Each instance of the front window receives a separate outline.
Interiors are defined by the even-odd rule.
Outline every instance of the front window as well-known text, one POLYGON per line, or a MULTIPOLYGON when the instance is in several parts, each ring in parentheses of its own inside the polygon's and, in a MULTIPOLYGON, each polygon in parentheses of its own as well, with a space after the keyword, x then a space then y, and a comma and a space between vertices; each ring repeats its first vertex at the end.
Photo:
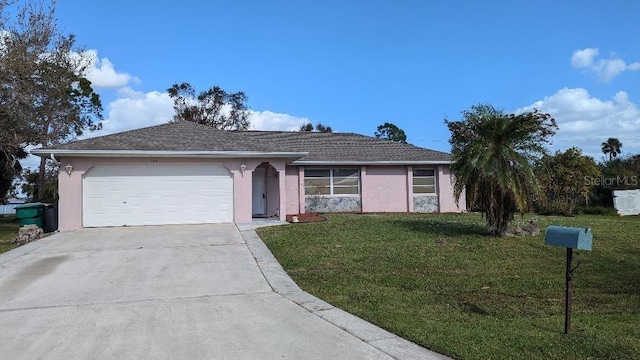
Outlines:
POLYGON ((435 169, 413 169, 413 194, 436 194, 436 186, 435 169))
POLYGON ((304 182, 306 195, 355 195, 359 194, 359 170, 356 168, 341 168, 339 169, 305 169, 305 177, 304 182))

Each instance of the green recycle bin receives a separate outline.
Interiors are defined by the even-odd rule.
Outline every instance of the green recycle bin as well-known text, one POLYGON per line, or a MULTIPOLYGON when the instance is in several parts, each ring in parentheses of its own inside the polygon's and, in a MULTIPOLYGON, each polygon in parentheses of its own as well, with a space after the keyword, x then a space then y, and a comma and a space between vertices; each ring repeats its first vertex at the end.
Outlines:
POLYGON ((34 224, 40 228, 43 228, 43 218, 44 204, 39 202, 35 203, 31 203, 20 205, 15 207, 16 216, 19 220, 20 227, 23 227, 27 225, 34 224))

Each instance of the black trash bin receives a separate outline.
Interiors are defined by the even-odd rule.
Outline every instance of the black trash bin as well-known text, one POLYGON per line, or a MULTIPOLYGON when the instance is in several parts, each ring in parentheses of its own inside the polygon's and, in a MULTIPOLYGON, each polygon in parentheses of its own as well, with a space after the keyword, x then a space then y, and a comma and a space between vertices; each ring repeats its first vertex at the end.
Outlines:
POLYGON ((44 227, 43 229, 45 233, 53 232, 58 230, 58 210, 57 206, 51 205, 47 205, 44 209, 43 213, 44 227))

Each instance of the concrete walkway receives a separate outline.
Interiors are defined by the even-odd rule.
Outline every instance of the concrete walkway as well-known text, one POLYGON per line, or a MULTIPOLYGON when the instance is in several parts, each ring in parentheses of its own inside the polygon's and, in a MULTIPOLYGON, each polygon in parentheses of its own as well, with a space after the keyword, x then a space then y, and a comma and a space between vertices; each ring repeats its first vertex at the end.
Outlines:
POLYGON ((257 225, 200 225, 88 229, 57 234, 0 255, 0 359, 345 359, 445 359, 440 356, 352 316, 301 291, 289 278, 253 230, 257 225))

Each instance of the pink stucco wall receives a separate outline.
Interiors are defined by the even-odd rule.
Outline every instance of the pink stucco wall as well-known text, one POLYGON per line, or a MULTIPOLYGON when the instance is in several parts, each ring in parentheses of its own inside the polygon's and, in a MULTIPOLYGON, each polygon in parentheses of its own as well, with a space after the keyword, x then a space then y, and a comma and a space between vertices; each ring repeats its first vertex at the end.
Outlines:
MULTIPOLYGON (((59 230, 66 231, 82 228, 82 181, 85 173, 93 166, 111 164, 147 164, 151 163, 164 164, 190 163, 195 164, 222 164, 231 172, 233 179, 234 191, 234 223, 252 222, 252 171, 261 164, 262 160, 246 159, 218 159, 196 158, 112 158, 60 157, 61 167, 69 164, 73 165, 73 173, 69 176, 65 171, 61 171, 59 175, 59 230), (244 174, 240 174, 240 164, 245 164, 247 167, 244 174)), ((271 189, 275 187, 281 190, 279 194, 279 200, 274 200, 277 204, 272 202, 271 206, 279 211, 281 220, 285 220, 285 212, 278 210, 286 208, 285 173, 285 164, 283 160, 274 160, 269 162, 273 169, 272 176, 279 181, 278 186, 272 185, 271 189)))
POLYGON ((292 166, 286 166, 286 172, 285 187, 287 203, 286 204, 286 214, 294 215, 300 213, 299 175, 299 171, 298 167, 292 166))
MULTIPOLYGON (((412 175, 413 167, 404 165, 394 166, 384 166, 370 165, 360 166, 361 196, 362 212, 414 212, 413 180, 412 175)), ((459 206, 455 203, 449 165, 434 165, 433 167, 436 171, 437 194, 426 194, 422 196, 437 197, 438 207, 436 211, 443 212, 461 212, 466 211, 464 193, 460 200, 459 206)), ((286 182, 287 199, 286 214, 292 214, 303 213, 305 196, 304 191, 304 167, 288 166, 286 172, 286 182)))
POLYGON ((361 178, 362 212, 409 212, 407 192, 407 166, 361 166, 361 178))
POLYGON ((61 163, 60 165, 61 169, 58 176, 59 198, 58 206, 59 216, 59 231, 75 230, 82 227, 82 176, 91 166, 75 159, 60 158, 61 163), (72 164, 74 168, 71 176, 62 170, 66 164, 72 164))
POLYGON ((466 200, 463 192, 457 205, 455 200, 451 173, 449 165, 440 165, 438 168, 438 180, 437 180, 439 191, 439 205, 441 213, 453 212, 457 213, 466 211, 466 200))
MULTIPOLYGON (((252 171, 264 162, 258 159, 161 158, 114 158, 60 157, 61 167, 69 164, 73 164, 73 173, 69 176, 65 171, 61 171, 59 177, 59 230, 64 231, 82 228, 83 177, 90 168, 97 165, 116 164, 182 164, 186 163, 201 164, 223 164, 231 173, 233 178, 234 208, 234 219, 236 223, 250 222, 252 218, 252 171), (243 175, 240 171, 241 163, 247 165, 243 175)), ((412 166, 370 166, 361 166, 361 200, 363 212, 413 212, 412 166)), ((285 167, 285 160, 269 160, 271 166, 267 187, 270 195, 268 202, 269 215, 279 214, 280 220, 284 220, 287 214, 304 213, 304 167, 290 166, 285 167)), ((464 195, 460 198, 459 206, 455 203, 449 165, 438 165, 437 170, 437 180, 439 212, 459 212, 466 211, 464 195)))
POLYGON ((411 166, 407 166, 407 175, 406 180, 407 192, 406 197, 407 195, 408 212, 414 212, 413 190, 413 167, 411 166))

